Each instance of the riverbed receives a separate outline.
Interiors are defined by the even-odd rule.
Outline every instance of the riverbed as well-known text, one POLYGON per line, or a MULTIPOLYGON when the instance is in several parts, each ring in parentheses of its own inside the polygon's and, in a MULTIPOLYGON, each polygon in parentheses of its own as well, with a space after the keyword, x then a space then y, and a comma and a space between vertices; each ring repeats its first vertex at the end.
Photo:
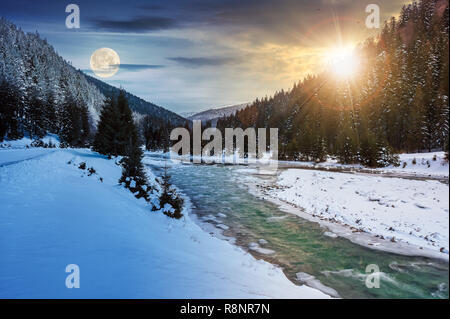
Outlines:
MULTIPOLYGON (((283 269, 287 277, 296 284, 306 284, 330 294, 344 298, 449 298, 448 262, 433 258, 407 256, 368 248, 355 243, 346 238, 331 236, 329 230, 317 223, 287 212, 274 203, 256 196, 247 190, 244 183, 250 183, 247 173, 240 166, 215 164, 211 165, 184 163, 168 163, 172 183, 191 201, 193 215, 204 230, 245 249, 256 258, 265 260, 283 269), (380 288, 370 288, 366 287, 366 267, 374 264, 380 271, 380 288)), ((148 163, 156 173, 160 172, 165 163, 162 155, 155 154, 147 155, 148 163)))

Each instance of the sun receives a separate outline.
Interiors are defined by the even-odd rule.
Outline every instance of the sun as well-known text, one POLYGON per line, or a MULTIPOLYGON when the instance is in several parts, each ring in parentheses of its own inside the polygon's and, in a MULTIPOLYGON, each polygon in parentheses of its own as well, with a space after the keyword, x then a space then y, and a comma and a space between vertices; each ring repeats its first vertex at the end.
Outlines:
POLYGON ((338 77, 347 79, 355 75, 358 70, 359 64, 359 59, 355 52, 354 48, 351 46, 341 46, 330 49, 325 55, 325 62, 328 68, 338 77))

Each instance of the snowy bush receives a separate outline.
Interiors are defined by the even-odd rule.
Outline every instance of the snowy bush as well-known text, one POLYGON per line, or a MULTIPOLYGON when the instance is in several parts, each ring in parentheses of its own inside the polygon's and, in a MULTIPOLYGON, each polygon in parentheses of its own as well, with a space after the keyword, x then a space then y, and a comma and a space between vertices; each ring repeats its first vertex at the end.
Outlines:
POLYGON ((376 168, 390 166, 388 165, 398 166, 400 165, 398 156, 394 154, 391 148, 385 143, 376 138, 373 134, 368 133, 367 135, 361 138, 359 155, 360 163, 365 166, 370 167, 376 168))
POLYGON ((167 171, 167 166, 164 167, 164 172, 161 178, 156 180, 160 184, 159 197, 158 195, 159 201, 159 207, 163 208, 163 213, 168 216, 172 218, 178 219, 183 216, 182 212, 181 214, 182 208, 184 202, 182 198, 177 192, 175 188, 171 185, 170 181, 170 177, 167 171), (171 209, 164 209, 165 208, 169 207, 170 205, 171 209))
POLYGON ((33 140, 30 145, 32 147, 44 147, 46 144, 40 139, 36 139, 38 140, 33 140))

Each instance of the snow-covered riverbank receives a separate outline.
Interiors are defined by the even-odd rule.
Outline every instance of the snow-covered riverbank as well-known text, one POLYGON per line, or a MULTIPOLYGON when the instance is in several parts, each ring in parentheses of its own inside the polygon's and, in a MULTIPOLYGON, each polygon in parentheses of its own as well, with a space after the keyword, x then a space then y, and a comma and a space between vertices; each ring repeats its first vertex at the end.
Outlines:
POLYGON ((259 194, 275 201, 279 204, 288 203, 301 209, 290 210, 302 216, 321 223, 342 235, 359 243, 361 238, 365 238, 364 242, 374 248, 405 253, 432 256, 448 260, 449 240, 449 186, 438 181, 426 180, 411 180, 400 178, 389 178, 378 175, 364 175, 301 169, 288 169, 282 171, 275 184, 267 183, 260 183, 259 194))
POLYGON ((384 174, 392 176, 426 178, 449 178, 449 163, 445 158, 445 153, 441 151, 442 152, 418 153, 412 153, 398 154, 399 160, 399 165, 395 166, 391 165, 383 168, 368 168, 358 164, 341 164, 335 159, 329 158, 324 162, 319 163, 295 161, 279 161, 277 165, 281 168, 291 167, 320 169, 324 170, 341 171, 359 171, 377 174, 384 174))
POLYGON ((225 241, 215 238, 200 229, 189 217, 189 206, 184 210, 185 218, 177 221, 151 211, 144 199, 138 200, 127 190, 117 185, 121 170, 116 163, 88 150, 54 149, 12 150, 0 150, 0 164, 0 296, 4 298, 329 298, 324 293, 306 286, 298 286, 289 281, 280 269, 262 260, 257 260, 243 250, 225 241), (80 289, 68 289, 65 285, 66 275, 65 269, 68 264, 77 264, 80 268, 80 289), (79 168, 81 162, 95 169, 96 173, 90 175, 87 171, 79 168))

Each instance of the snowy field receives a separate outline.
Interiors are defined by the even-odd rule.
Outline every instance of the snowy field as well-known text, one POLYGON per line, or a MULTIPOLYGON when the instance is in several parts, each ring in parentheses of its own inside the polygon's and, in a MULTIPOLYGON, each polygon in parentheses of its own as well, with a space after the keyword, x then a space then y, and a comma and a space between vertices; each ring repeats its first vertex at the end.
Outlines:
MULTIPOLYGON (((265 194, 303 208, 305 213, 321 219, 346 226, 354 233, 362 232, 372 234, 378 238, 394 242, 402 241, 419 247, 425 247, 448 256, 449 244, 449 186, 441 182, 430 180, 410 180, 402 178, 392 178, 375 175, 361 175, 349 173, 333 172, 299 169, 286 169, 278 177, 277 184, 265 188, 265 194)), ((336 236, 330 232, 329 236, 336 236)))
POLYGON ((201 230, 189 217, 189 206, 184 211, 185 217, 180 220, 172 220, 162 214, 151 212, 148 205, 143 199, 138 200, 127 190, 117 184, 122 169, 112 161, 88 150, 54 149, 0 149, 0 298, 329 298, 324 293, 306 286, 297 286, 288 280, 279 268, 261 260, 257 260, 244 251, 201 230), (68 264, 77 264, 80 268, 80 289, 68 289, 65 285, 66 275, 65 269, 68 264), (83 162, 97 171, 89 176, 88 172, 77 167, 83 162))

